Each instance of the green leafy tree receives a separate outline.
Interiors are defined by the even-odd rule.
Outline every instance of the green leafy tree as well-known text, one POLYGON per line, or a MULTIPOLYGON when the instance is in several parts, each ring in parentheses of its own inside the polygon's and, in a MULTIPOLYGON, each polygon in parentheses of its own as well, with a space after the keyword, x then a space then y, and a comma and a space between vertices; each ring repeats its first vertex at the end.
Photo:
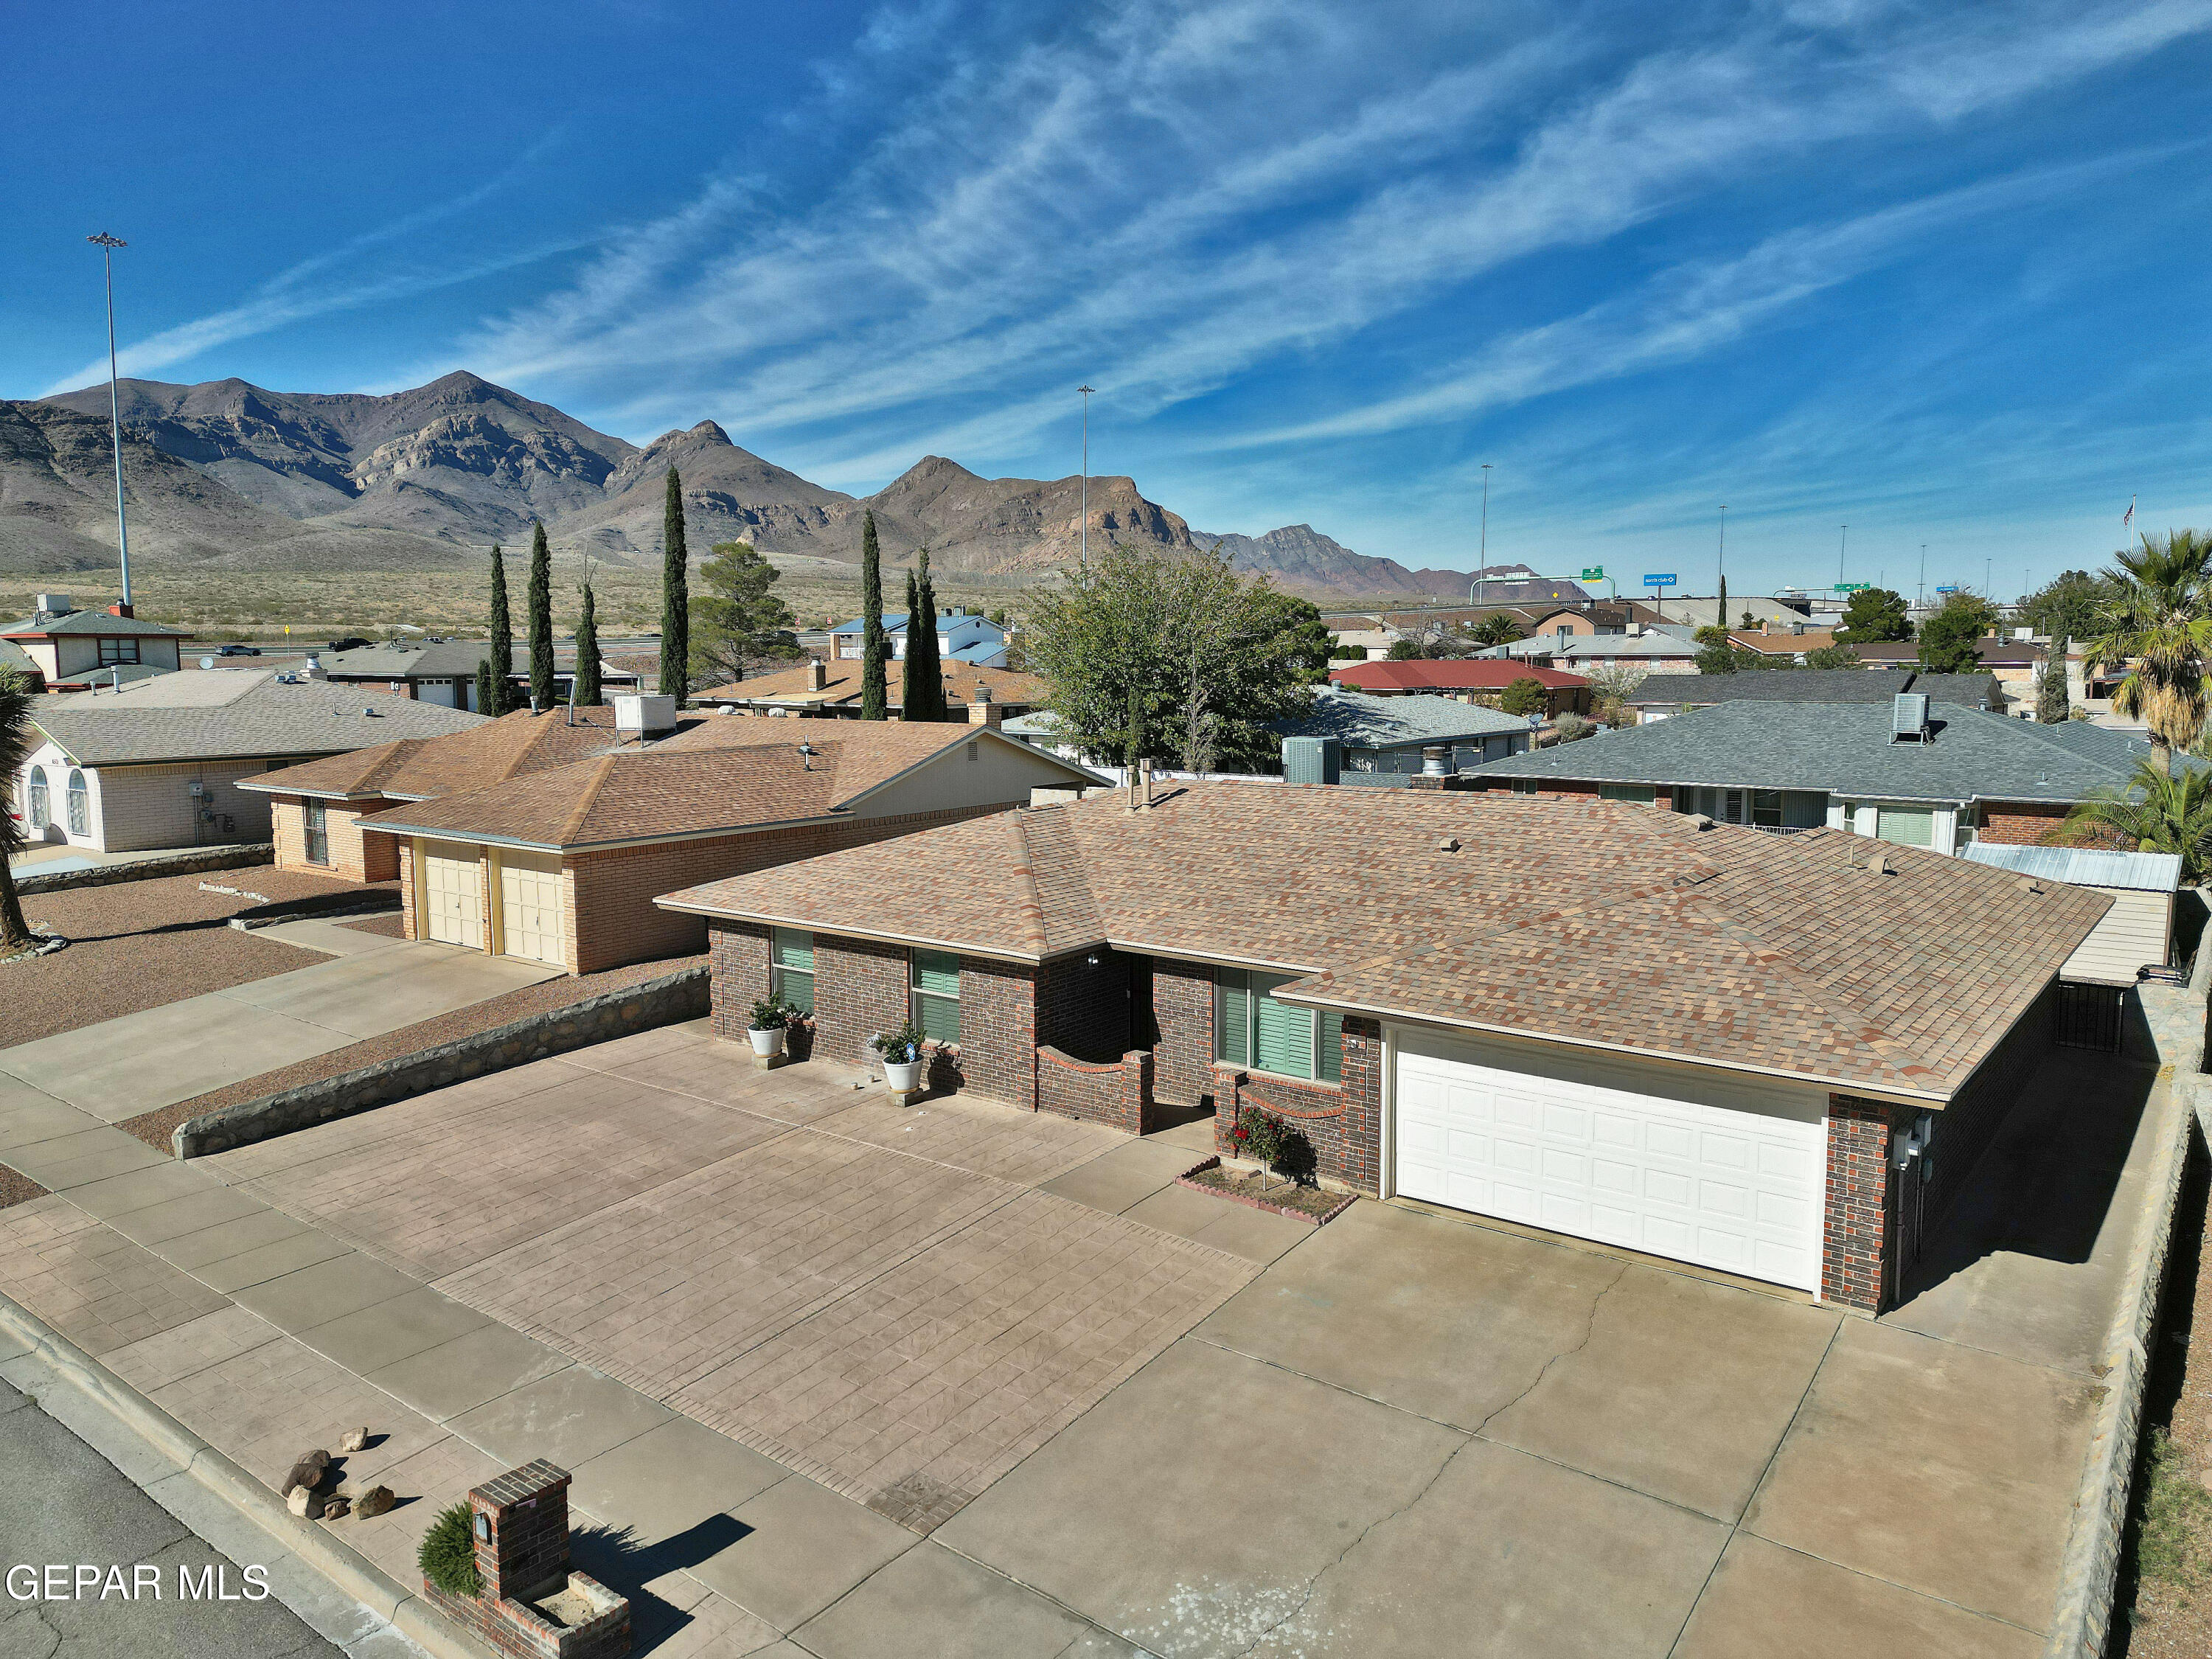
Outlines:
POLYGON ((1599 667, 1585 672, 1583 676, 1591 687, 1594 709, 1598 718, 1608 725, 1617 726, 1626 724, 1626 700, 1650 678, 1650 670, 1625 664, 1599 667))
POLYGON ((2161 770, 2149 762, 2138 762, 2135 775, 2124 790, 2097 790, 2071 810, 2066 825, 2066 838, 2075 841, 2118 841, 2131 850, 2180 854, 2186 878, 2200 882, 2212 866, 2212 770, 2201 763, 2174 771, 2161 770))
POLYGON ((1509 612, 1497 611, 1483 617, 1468 630, 1468 637, 1480 646, 1486 647, 1510 643, 1528 637, 1528 629, 1509 612))
POLYGON ((492 704, 487 711, 495 717, 508 713, 518 706, 509 678, 513 666, 513 645, 511 612, 501 548, 495 544, 492 551, 490 612, 490 647, 487 657, 493 667, 492 704))
POLYGON ((530 694, 533 708, 548 709, 554 704, 555 659, 551 606, 550 551, 543 523, 535 523, 526 586, 526 609, 530 669, 530 694))
POLYGON ((1499 708, 1506 714, 1522 716, 1547 712, 1550 705, 1549 693, 1540 681, 1533 677, 1525 676, 1515 679, 1505 687, 1499 698, 1499 708))
POLYGON ((1252 619, 1254 627, 1267 630, 1282 642, 1282 647, 1309 684, 1326 684, 1336 641, 1328 632, 1317 607, 1311 601, 1271 588, 1254 601, 1257 608, 1252 619))
MULTIPOLYGON (((24 775, 31 756, 41 744, 31 720, 32 692, 29 678, 14 666, 0 666, 0 780, 7 780, 9 788, 24 775)), ((33 937, 23 913, 9 861, 27 843, 26 819, 11 811, 0 812, 0 954, 13 954, 31 945, 33 937)))
POLYGON ((1387 653, 1387 660, 1398 661, 1420 659, 1423 655, 1421 645, 1416 641, 1402 638, 1393 641, 1387 653))
POLYGON ((1084 751, 1105 764, 1125 765, 1139 757, 1180 759, 1188 770, 1265 771, 1276 763, 1280 744, 1268 725, 1310 713, 1314 692, 1307 678, 1312 646, 1304 619, 1287 611, 1265 578, 1240 576, 1221 556, 1210 553, 1176 559, 1116 544, 1096 565, 1065 571, 1063 584, 1039 593, 1029 627, 1029 663, 1050 688, 1047 706, 1084 751))
POLYGON ((2062 633, 2055 638, 2039 678, 2036 717, 2039 723, 2056 724, 2066 722, 2071 712, 2068 678, 2068 637, 2062 633))
POLYGON ((1918 634, 1918 665, 1925 672, 1941 673, 1970 673, 1982 672, 1977 644, 1995 622, 1995 609, 1980 595, 1964 591, 1949 596, 1942 608, 1921 625, 1918 634))
POLYGON ((1847 602, 1843 625, 1835 636, 1842 643, 1880 643, 1910 640, 1913 635, 1907 605, 1900 594, 1885 588, 1869 587, 1853 592, 1847 602))
POLYGON ((2111 581, 2079 569, 2065 571, 2022 601, 2019 617, 2039 636, 2055 639, 2062 635, 2070 639, 2095 637, 2100 632, 2104 611, 2116 595, 2111 581))
POLYGON ((573 684, 573 699, 580 707, 597 706, 602 700, 600 651, 597 636, 593 590, 587 581, 581 589, 581 613, 575 637, 577 663, 573 684))
POLYGON ((937 609, 927 548, 919 553, 918 569, 912 580, 912 592, 907 629, 907 648, 902 707, 904 718, 928 722, 944 721, 947 713, 937 625, 937 609))
POLYGON ((865 512, 860 562, 863 618, 860 720, 880 721, 887 718, 886 663, 888 653, 883 620, 880 550, 876 526, 872 509, 865 512))
POLYGON ((659 682, 659 693, 672 696, 678 710, 688 705, 690 683, 688 549, 681 482, 677 468, 672 467, 667 471, 664 511, 664 556, 662 622, 659 682))
POLYGON ((699 572, 704 592, 690 603, 690 665, 695 684, 710 688, 744 680, 775 660, 796 659, 800 653, 793 635, 796 617, 773 588, 782 574, 746 541, 714 544, 699 572))
POLYGON ((1808 669, 1849 669, 1862 666, 1862 660, 1850 644, 1839 643, 1808 651, 1804 654, 1804 666, 1808 669))
POLYGON ((2191 748, 2204 729, 2208 708, 2202 660, 2212 646, 2212 538, 2185 529, 2161 538, 2142 537, 2139 549, 2118 554, 2116 567, 2105 574, 2114 592, 2098 620, 2084 653, 2085 672, 2101 667, 2129 669, 2112 701, 2115 712, 2145 721, 2152 744, 2152 765, 2161 773, 2170 769, 2172 750, 2191 748))

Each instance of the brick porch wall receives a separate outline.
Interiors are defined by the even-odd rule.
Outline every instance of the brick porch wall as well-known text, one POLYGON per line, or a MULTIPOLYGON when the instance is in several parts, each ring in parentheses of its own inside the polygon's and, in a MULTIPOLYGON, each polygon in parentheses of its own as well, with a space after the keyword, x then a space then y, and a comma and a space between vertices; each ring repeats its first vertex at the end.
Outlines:
POLYGON ((1975 839, 2002 844, 2021 845, 2046 845, 2049 836, 2063 825, 2069 809, 2063 805, 2051 803, 2002 802, 1984 804, 1980 809, 1980 823, 1975 839))
POLYGON ((961 1039, 956 1056, 941 1055, 930 1069, 933 1086, 941 1079, 978 1094, 1031 1111, 1038 1105, 1036 1071, 1038 972, 1036 966, 963 957, 960 960, 961 1039))
POLYGON ((1037 1109, 1083 1121, 1102 1123, 1131 1134, 1146 1133, 1153 1126, 1152 1074, 1154 1060, 1151 1050, 1133 1050, 1116 1061, 1084 1062, 1050 1045, 1039 1045, 1036 1053, 1037 1109))
POLYGON ((1264 1110, 1305 1135, 1314 1148, 1317 1176, 1372 1196, 1379 1196, 1381 1097, 1383 1050, 1378 1023, 1356 1016, 1344 1021, 1341 1081, 1335 1085, 1267 1076, 1219 1064, 1212 1067, 1222 1106, 1214 1118, 1216 1150, 1225 1157, 1239 1155, 1231 1132, 1240 1109, 1249 1107, 1264 1110))
POLYGON ((1891 1234, 1889 1145, 1893 1109, 1910 1119, 1911 1111, 1842 1094, 1831 1094, 1829 1107, 1826 1199, 1820 1293, 1824 1299, 1872 1314, 1881 1310, 1891 1234))
POLYGON ((1215 1097, 1218 1085, 1212 1064, 1214 1001, 1214 980, 1209 966, 1153 958, 1153 1011, 1160 1037, 1156 1050, 1156 1090, 1162 1098, 1182 1106, 1199 1106, 1215 1097))

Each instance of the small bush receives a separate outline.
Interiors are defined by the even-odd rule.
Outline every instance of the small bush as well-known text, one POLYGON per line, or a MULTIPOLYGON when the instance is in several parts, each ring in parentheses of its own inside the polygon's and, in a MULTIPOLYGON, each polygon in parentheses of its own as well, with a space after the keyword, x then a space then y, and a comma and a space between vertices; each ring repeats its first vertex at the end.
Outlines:
POLYGON ((1542 712, 1549 708, 1549 694, 1543 684, 1531 675, 1513 679, 1504 689, 1499 698, 1499 708, 1506 714, 1522 716, 1542 712))
POLYGON ((483 1585, 475 1559, 471 1509, 466 1502, 457 1502, 439 1513, 418 1549, 418 1565, 431 1584, 450 1595, 474 1597, 482 1594, 483 1585))
POLYGON ((1243 1108, 1231 1133, 1238 1154, 1258 1161, 1266 1170, 1297 1182, 1308 1182, 1318 1164, 1310 1140, 1304 1133, 1257 1109, 1243 1108))

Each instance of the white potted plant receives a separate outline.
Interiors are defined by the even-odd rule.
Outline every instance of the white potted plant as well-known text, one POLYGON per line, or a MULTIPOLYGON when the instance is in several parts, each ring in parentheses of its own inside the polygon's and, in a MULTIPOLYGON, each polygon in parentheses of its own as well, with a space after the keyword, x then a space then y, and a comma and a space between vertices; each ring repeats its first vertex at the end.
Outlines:
POLYGON ((754 1002, 748 1034, 754 1053, 763 1059, 783 1053, 791 1018, 796 1011, 779 999, 754 1002))
POLYGON ((882 1057, 887 1086, 895 1092, 910 1092, 919 1088, 927 1061, 923 1053, 924 1036, 910 1021, 892 1033, 877 1033, 871 1040, 871 1045, 882 1057))

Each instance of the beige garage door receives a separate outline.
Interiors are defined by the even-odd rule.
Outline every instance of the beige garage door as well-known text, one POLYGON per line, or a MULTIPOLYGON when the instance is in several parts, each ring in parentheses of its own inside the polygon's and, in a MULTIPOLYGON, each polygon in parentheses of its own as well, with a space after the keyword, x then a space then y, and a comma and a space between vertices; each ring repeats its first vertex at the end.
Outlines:
POLYGON ((503 954, 557 966, 565 963, 562 947, 560 860, 557 854, 502 852, 500 855, 501 905, 503 954))
POLYGON ((428 938, 479 950, 483 947, 479 861, 473 848, 452 843, 428 842, 423 845, 423 893, 428 938))

